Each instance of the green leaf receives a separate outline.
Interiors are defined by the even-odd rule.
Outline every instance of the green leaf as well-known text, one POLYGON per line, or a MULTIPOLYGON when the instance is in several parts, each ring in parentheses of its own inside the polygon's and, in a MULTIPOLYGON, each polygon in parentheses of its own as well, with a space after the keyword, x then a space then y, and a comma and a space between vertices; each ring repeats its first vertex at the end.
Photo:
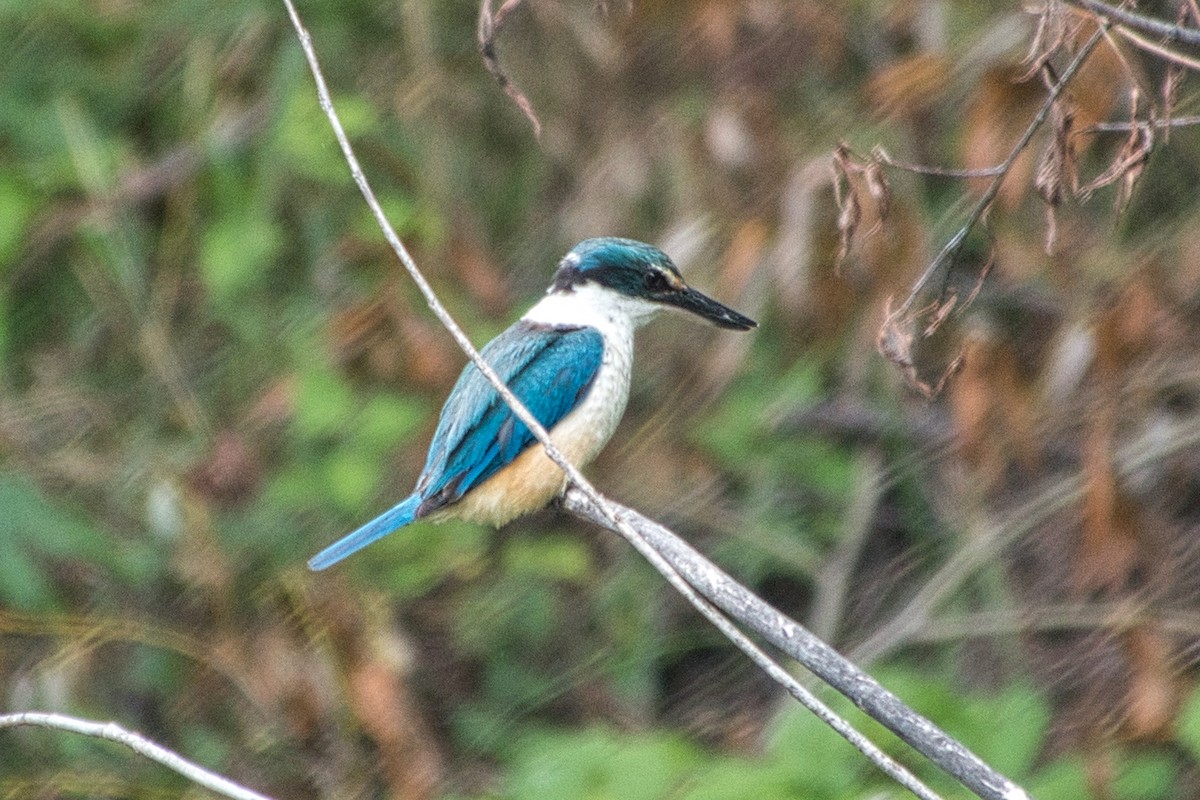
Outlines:
POLYGON ((325 464, 326 484, 328 488, 328 496, 341 508, 351 512, 364 507, 375 494, 377 485, 382 475, 382 466, 378 460, 354 451, 340 450, 329 457, 325 464))
POLYGON ((371 452, 382 456, 392 451, 395 447, 416 434, 426 423, 431 413, 430 405, 421 399, 395 394, 378 394, 370 399, 355 420, 353 439, 355 446, 366 452, 371 452))
POLYGON ((591 572, 590 550, 581 539, 563 536, 544 536, 535 540, 516 538, 508 541, 503 554, 503 564, 506 574, 518 578, 570 581, 584 581, 591 572))
MULTIPOLYGON (((348 169, 336 140, 308 82, 302 80, 290 94, 278 124, 276 151, 285 159, 288 169, 322 183, 344 186, 350 179, 348 169)), ((336 98, 335 105, 344 129, 351 139, 373 130, 377 121, 375 111, 370 102, 361 97, 341 94, 336 98)))
POLYGON ((316 368, 300 373, 297 388, 295 414, 295 429, 301 437, 311 439, 334 435, 354 430, 351 424, 355 411, 355 400, 350 388, 338 374, 328 370, 316 368))
POLYGON ((152 564, 125 548, 114 548, 110 537, 82 517, 52 502, 25 478, 12 474, 0 474, 0 508, 4 511, 0 522, 0 540, 5 546, 4 556, 0 558, 0 605, 8 604, 16 608, 31 609, 53 607, 58 600, 52 577, 44 571, 43 559, 79 560, 113 571, 127 582, 135 584, 152 564))
POLYGON ((1177 717, 1176 741, 1186 749, 1196 761, 1200 761, 1200 688, 1193 691, 1183 705, 1177 717))
POLYGON ((596 800, 611 798, 615 800, 654 800, 672 796, 675 789, 702 760, 699 751, 680 737, 661 733, 622 735, 605 728, 596 727, 582 731, 539 732, 523 738, 515 748, 515 757, 508 775, 506 796, 515 800, 550 798, 557 800, 596 800))
POLYGON ((1179 796, 1176 792, 1176 785, 1178 778, 1178 768, 1174 759, 1166 754, 1144 753, 1127 759, 1113 785, 1113 797, 1119 800, 1162 800, 1179 796))
POLYGON ((25 186, 9 176, 0 176, 0 271, 11 265, 18 251, 28 236, 27 226, 36 206, 36 202, 32 193, 25 186))
POLYGON ((218 307, 238 305, 246 291, 267 282, 266 274, 281 251, 284 239, 279 226, 263 214, 244 212, 229 215, 220 219, 203 234, 200 257, 200 266, 204 281, 218 307))

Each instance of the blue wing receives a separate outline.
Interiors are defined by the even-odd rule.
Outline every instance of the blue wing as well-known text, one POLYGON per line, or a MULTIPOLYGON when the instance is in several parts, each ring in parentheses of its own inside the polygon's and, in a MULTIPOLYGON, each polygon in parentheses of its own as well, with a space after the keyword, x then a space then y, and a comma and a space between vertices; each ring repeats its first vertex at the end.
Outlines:
MULTIPOLYGON (((415 513, 418 518, 455 501, 511 462, 535 439, 529 431, 513 414, 479 370, 469 363, 451 392, 442 412, 416 492, 422 499, 415 513)), ((550 429, 566 416, 587 392, 600 368, 604 345, 602 336, 594 327, 556 328, 520 321, 492 340, 480 353, 545 429, 550 429)))
MULTIPOLYGON (((311 569, 322 570, 397 529, 456 500, 517 457, 535 439, 525 425, 518 421, 490 384, 473 364, 467 365, 444 405, 423 472, 413 494, 386 512, 320 552, 308 562, 311 569)), ((603 340, 599 332, 591 328, 556 329, 519 321, 483 348, 481 354, 544 427, 550 429, 576 406, 591 386, 602 362, 603 340)))

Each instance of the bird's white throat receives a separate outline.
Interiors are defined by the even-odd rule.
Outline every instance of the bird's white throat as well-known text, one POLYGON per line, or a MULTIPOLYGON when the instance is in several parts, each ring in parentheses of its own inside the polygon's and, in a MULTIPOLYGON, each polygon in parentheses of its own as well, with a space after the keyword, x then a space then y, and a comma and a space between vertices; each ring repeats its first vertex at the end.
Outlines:
POLYGON ((645 300, 625 295, 611 289, 590 283, 584 283, 569 290, 552 290, 528 311, 522 318, 527 321, 555 326, 587 326, 597 328, 607 339, 611 336, 622 338, 631 336, 633 330, 648 321, 660 309, 657 305, 645 300))

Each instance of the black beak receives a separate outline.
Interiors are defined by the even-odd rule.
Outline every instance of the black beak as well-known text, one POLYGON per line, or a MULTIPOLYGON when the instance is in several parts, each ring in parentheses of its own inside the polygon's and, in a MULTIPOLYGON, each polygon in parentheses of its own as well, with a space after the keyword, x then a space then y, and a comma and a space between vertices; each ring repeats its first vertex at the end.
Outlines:
POLYGON ((757 326, 756 322, 696 290, 688 287, 682 291, 659 295, 656 299, 660 302, 686 310, 706 319, 723 328, 738 330, 748 330, 757 326))

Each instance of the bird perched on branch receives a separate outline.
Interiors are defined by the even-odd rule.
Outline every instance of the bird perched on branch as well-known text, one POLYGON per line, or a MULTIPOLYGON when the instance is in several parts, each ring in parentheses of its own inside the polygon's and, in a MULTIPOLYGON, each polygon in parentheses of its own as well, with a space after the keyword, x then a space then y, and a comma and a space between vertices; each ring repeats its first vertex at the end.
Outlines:
MULTIPOLYGON (((668 256, 654 246, 622 238, 598 238, 582 241, 561 260, 547 294, 518 321, 482 348, 481 355, 552 437, 555 444, 572 463, 580 467, 594 458, 613 433, 629 399, 634 330, 666 306, 686 310, 727 329, 748 330, 757 323, 688 286, 668 256)), ((420 519, 440 520, 454 518, 497 525, 541 508, 566 489, 566 476, 509 408, 477 367, 467 364, 444 405, 423 470, 412 494, 377 518, 318 553, 308 563, 312 570, 323 570, 391 532, 420 519)))

